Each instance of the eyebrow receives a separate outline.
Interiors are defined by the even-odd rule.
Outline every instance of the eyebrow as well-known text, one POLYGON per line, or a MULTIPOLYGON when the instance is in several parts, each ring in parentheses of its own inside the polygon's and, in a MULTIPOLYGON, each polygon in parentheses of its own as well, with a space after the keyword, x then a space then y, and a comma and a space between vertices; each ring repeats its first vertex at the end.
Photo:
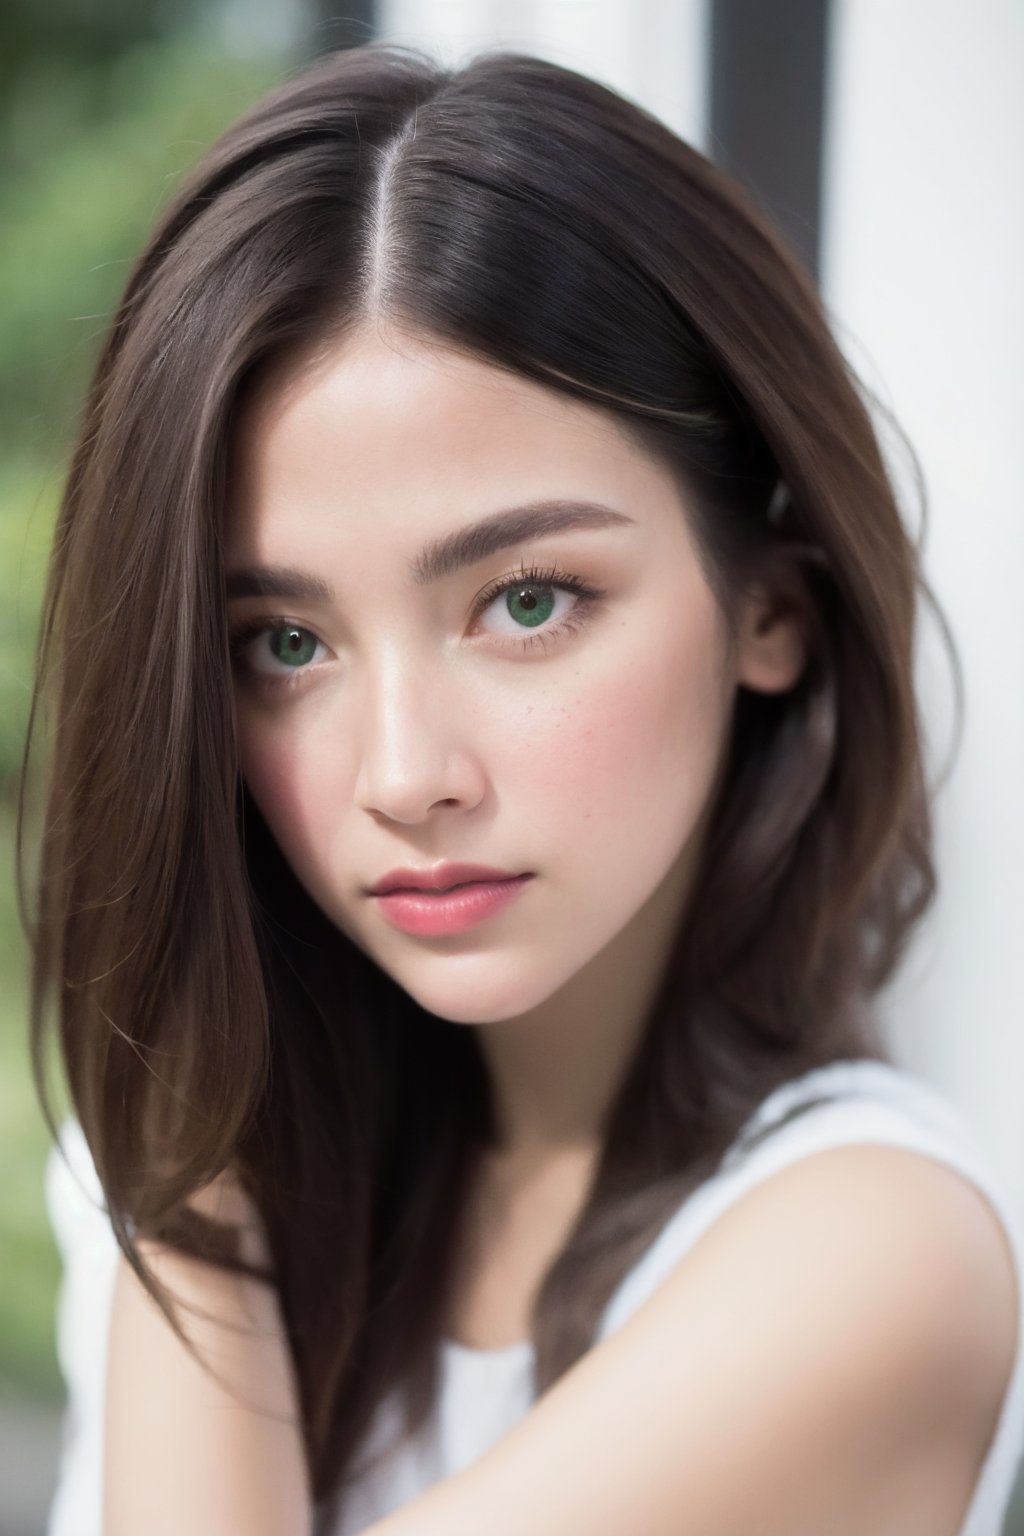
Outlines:
MULTIPOLYGON (((562 500, 546 500, 498 511, 481 520, 428 542, 409 567, 413 583, 423 586, 437 582, 500 551, 526 541, 581 528, 603 528, 635 525, 635 520, 623 512, 599 503, 562 500)), ((286 599, 331 602, 335 596, 331 587, 324 579, 296 569, 276 566, 239 569, 226 575, 227 598, 256 597, 278 597, 286 599)))

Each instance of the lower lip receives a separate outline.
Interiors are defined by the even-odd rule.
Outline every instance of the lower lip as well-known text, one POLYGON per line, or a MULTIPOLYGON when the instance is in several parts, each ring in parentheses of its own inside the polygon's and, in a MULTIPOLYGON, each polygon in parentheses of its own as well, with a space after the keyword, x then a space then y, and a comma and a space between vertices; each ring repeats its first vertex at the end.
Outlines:
POLYGON ((532 876, 525 875, 508 880, 467 884, 438 896, 422 891, 402 890, 376 897, 386 917, 396 927, 407 933, 423 936, 433 936, 459 933, 500 911, 512 901, 532 876))

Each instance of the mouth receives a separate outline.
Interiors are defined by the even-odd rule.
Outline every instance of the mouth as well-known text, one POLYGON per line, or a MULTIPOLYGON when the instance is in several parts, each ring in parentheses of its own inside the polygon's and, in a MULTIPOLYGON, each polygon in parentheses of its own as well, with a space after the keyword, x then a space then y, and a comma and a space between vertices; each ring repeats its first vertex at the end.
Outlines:
POLYGON ((464 862, 444 861, 431 868, 417 868, 401 867, 391 870, 367 890, 367 894, 380 897, 398 892, 425 893, 429 895, 447 895, 453 892, 480 885, 491 885, 529 877, 498 867, 464 862))
POLYGON ((442 887, 434 887, 411 885, 395 886, 383 894, 414 894, 426 896, 444 896, 453 891, 465 889, 472 886, 498 884, 502 881, 465 881, 442 887))
POLYGON ((378 893, 376 898, 383 916, 390 924, 406 933, 422 937, 437 937, 458 934, 500 913, 515 900, 533 877, 529 873, 499 879, 464 881, 442 888, 428 888, 406 885, 378 893))

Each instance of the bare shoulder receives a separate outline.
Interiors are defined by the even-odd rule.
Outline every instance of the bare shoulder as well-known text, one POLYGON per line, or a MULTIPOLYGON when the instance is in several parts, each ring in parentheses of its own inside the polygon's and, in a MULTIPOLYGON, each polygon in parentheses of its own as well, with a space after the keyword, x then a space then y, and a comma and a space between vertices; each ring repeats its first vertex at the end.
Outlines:
POLYGON ((630 1318, 567 1371, 522 1420, 478 1461, 371 1529, 378 1536, 469 1536, 487 1511, 492 1536, 530 1529, 534 1536, 566 1536, 584 1528, 593 1536, 676 1536, 684 1509, 701 1536, 807 1536, 827 1529, 831 1536, 927 1536, 959 1530, 995 1428, 1018 1348, 1018 1278, 1003 1225, 983 1193, 956 1170, 922 1153, 889 1145, 859 1144, 810 1152, 739 1196, 630 1318))
MULTIPOLYGON (((856 1472, 873 1491, 861 1514, 865 1530, 907 1532, 958 1529, 992 1439, 1019 1349, 1020 1281, 1004 1225, 982 1190, 954 1167, 914 1149, 866 1142, 809 1153, 748 1191, 712 1226, 650 1303, 649 1327, 691 1341, 694 1317, 702 1312, 709 1323, 708 1383, 732 1338, 773 1383, 762 1407, 778 1414, 777 1464, 799 1470, 782 1441, 785 1426, 836 1489, 856 1472)), ((824 1519, 832 1496, 823 1479, 819 1509, 824 1519)), ((825 1520, 831 1529, 841 1529, 835 1510, 825 1520)))
POLYGON ((797 1285, 797 1295, 855 1302, 855 1315, 875 1324, 857 1343, 876 1352, 898 1346, 898 1358, 965 1412, 986 1422, 1006 1391, 1018 1343, 1019 1279, 1003 1222, 981 1189, 955 1168, 924 1153, 890 1144, 843 1145, 810 1153, 760 1183, 718 1219, 677 1272, 680 1289, 689 1290, 689 1278, 755 1260, 765 1286, 775 1279, 797 1285))

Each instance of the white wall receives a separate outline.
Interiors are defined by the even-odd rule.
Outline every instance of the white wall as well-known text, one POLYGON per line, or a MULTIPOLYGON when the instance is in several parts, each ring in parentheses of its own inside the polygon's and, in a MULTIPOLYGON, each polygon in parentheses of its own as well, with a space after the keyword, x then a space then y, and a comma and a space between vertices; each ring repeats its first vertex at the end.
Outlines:
POLYGON ((425 48, 444 62, 457 64, 479 49, 501 47, 534 53, 593 76, 642 104, 699 147, 704 145, 707 5, 704 0, 381 0, 378 11, 380 37, 425 48))
MULTIPOLYGON (((965 669, 966 714, 960 758, 936 805, 940 899, 887 1002, 892 1038, 900 1056, 967 1109, 1003 1165, 1024 1211, 1024 812, 1021 787, 1024 783, 1024 378, 1024 6, 1013 0, 835 0, 825 164, 823 291, 844 349, 868 384, 893 408, 921 458, 929 504, 924 569, 950 620, 965 669)), ((950 742, 949 685, 932 627, 923 631, 920 678, 937 770, 950 742)))

